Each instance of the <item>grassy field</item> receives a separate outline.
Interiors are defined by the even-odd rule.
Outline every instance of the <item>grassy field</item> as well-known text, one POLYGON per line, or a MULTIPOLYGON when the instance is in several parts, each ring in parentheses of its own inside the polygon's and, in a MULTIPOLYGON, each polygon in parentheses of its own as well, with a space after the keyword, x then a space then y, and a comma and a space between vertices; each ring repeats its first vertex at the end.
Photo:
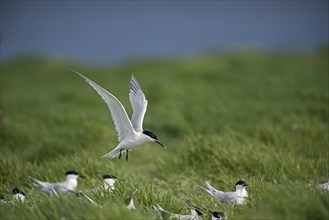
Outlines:
MULTIPOLYGON (((158 219, 151 207, 157 202, 167 210, 177 213, 188 213, 187 198, 196 206, 209 210, 225 211, 230 219, 329 219, 329 193, 316 190, 316 184, 329 181, 328 115, 328 48, 313 54, 269 54, 256 51, 244 51, 222 54, 215 54, 175 59, 128 61, 117 65, 99 66, 60 60, 25 57, 15 59, 1 65, 1 107, 4 113, 1 123, 0 193, 8 200, 12 200, 11 189, 17 186, 29 195, 26 203, 14 202, 0 205, 0 219, 158 219), (155 144, 149 144, 128 154, 130 160, 99 158, 117 145, 117 138, 110 114, 104 102, 87 83, 68 69, 79 71, 111 92, 124 104, 129 116, 132 112, 128 96, 130 74, 136 75, 149 102, 144 124, 145 129, 154 131, 168 149, 164 149, 155 144), (64 180, 64 172, 72 169, 80 172, 89 178, 80 180, 78 189, 86 192, 101 208, 71 194, 52 198, 32 187, 29 176, 50 182, 64 180), (249 197, 245 206, 222 205, 198 187, 208 180, 218 189, 233 190, 235 182, 243 178, 248 184, 249 197), (119 177, 115 192, 103 196, 90 192, 90 188, 101 184, 101 175, 109 173, 119 177), (122 201, 136 189, 136 210, 128 210, 122 201)), ((205 219, 210 219, 209 213, 205 213, 205 219)))

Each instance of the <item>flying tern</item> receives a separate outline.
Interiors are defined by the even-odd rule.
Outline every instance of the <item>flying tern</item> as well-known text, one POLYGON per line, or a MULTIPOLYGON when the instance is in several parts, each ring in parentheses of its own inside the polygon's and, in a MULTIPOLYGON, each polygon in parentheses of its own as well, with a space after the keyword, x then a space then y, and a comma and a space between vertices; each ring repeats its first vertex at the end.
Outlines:
POLYGON ((16 187, 12 190, 12 192, 13 198, 19 201, 24 202, 26 197, 25 193, 21 191, 21 190, 16 187))
POLYGON ((128 159, 128 152, 140 146, 150 142, 154 142, 164 147, 165 147, 158 139, 156 135, 152 132, 147 130, 143 130, 143 121, 144 117, 147 107, 148 102, 137 80, 134 75, 131 76, 130 85, 130 91, 129 96, 133 111, 131 120, 129 119, 125 109, 121 103, 116 97, 94 82, 76 71, 71 70, 81 76, 97 92, 106 103, 111 113, 114 124, 118 134, 119 143, 116 148, 103 156, 104 157, 113 158, 117 157, 121 158, 122 153, 126 153, 126 162, 128 159))
POLYGON ((75 191, 78 185, 78 178, 87 178, 75 171, 68 171, 64 174, 66 175, 66 180, 62 182, 51 183, 47 182, 43 182, 34 178, 30 177, 33 181, 33 186, 44 192, 57 195, 57 193, 64 193, 70 191, 75 191))
POLYGON ((168 211, 163 209, 159 204, 157 204, 153 206, 154 210, 160 213, 161 220, 166 214, 168 216, 169 214, 169 219, 187 220, 201 220, 203 215, 199 210, 194 208, 191 205, 190 208, 190 214, 186 215, 172 213, 168 211))
POLYGON ((248 197, 248 194, 245 188, 247 186, 248 186, 246 182, 242 180, 239 180, 235 185, 236 191, 234 192, 226 192, 220 191, 211 186, 207 181, 205 182, 207 187, 208 188, 206 188, 199 186, 200 187, 220 201, 222 203, 230 202, 235 205, 244 204, 245 198, 246 197, 248 197))

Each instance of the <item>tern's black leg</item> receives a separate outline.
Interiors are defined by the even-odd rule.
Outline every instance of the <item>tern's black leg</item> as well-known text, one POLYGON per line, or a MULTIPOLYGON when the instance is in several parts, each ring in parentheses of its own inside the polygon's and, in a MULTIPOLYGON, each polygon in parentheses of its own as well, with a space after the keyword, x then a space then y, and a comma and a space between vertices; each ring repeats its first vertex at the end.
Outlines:
POLYGON ((120 149, 119 158, 120 159, 121 159, 122 149, 120 149))
POLYGON ((128 159, 128 150, 126 150, 126 162, 128 159))

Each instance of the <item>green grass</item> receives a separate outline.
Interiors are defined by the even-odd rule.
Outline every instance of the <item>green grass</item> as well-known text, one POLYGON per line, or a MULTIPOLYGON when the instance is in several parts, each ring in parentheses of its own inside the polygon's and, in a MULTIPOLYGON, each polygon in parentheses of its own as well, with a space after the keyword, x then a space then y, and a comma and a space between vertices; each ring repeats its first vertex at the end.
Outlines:
POLYGON ((214 54, 176 59, 128 61, 117 65, 101 66, 87 66, 76 62, 30 57, 17 58, 1 65, 1 106, 4 111, 1 126, 0 192, 6 199, 11 200, 11 189, 17 186, 29 194, 27 203, 14 202, 0 205, 0 219, 158 219, 151 206, 158 203, 167 210, 178 213, 188 213, 187 198, 194 204, 207 210, 227 211, 229 219, 329 219, 329 194, 315 189, 316 185, 329 180, 329 133, 328 54, 327 49, 313 54, 268 54, 256 51, 244 51, 225 54, 214 54), (110 115, 104 102, 86 82, 68 69, 78 70, 111 92, 124 104, 129 116, 132 112, 128 98, 130 73, 136 76, 149 102, 144 124, 145 129, 154 131, 168 149, 163 149, 157 145, 149 144, 129 154, 129 160, 99 158, 117 145, 117 137, 110 115), (29 176, 52 182, 64 179, 64 172, 73 169, 89 177, 79 181, 79 189, 85 191, 101 208, 69 194, 58 197, 50 197, 32 187, 29 176), (235 207, 221 204, 197 187, 208 180, 217 188, 231 191, 239 178, 249 182, 247 205, 235 207), (91 187, 101 185, 101 175, 109 173, 121 178, 114 193, 102 196, 88 191, 91 187), (128 210, 122 201, 136 189, 136 211, 128 210))

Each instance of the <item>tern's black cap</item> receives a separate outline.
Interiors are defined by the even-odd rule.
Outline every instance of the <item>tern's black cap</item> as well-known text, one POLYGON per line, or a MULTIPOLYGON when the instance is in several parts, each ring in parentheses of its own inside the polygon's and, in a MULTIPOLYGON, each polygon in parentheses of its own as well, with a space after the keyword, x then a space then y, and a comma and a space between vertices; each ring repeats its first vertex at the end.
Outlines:
POLYGON ((216 218, 220 218, 223 217, 223 213, 221 212, 214 211, 213 213, 212 211, 212 215, 216 218))
POLYGON ((25 196, 25 193, 21 191, 21 190, 16 187, 12 190, 12 194, 14 195, 17 194, 21 194, 25 196))
POLYGON ((248 185, 244 180, 240 180, 236 182, 238 183, 235 184, 235 186, 240 185, 244 186, 248 186, 248 185))
POLYGON ((117 179, 117 177, 113 175, 107 174, 106 174, 101 177, 104 179, 117 179))
POLYGON ((75 171, 71 170, 72 171, 68 171, 64 174, 67 176, 68 175, 78 175, 80 179, 81 178, 86 178, 86 177, 79 173, 75 171))
POLYGON ((143 133, 148 136, 155 140, 159 140, 158 139, 155 133, 152 132, 147 130, 144 130, 143 133))
POLYGON ((200 210, 196 209, 195 210, 199 216, 202 216, 203 214, 200 210))
POLYGON ((67 175, 71 175, 69 174, 76 175, 81 175, 77 172, 72 170, 68 171, 64 174, 67 175))

